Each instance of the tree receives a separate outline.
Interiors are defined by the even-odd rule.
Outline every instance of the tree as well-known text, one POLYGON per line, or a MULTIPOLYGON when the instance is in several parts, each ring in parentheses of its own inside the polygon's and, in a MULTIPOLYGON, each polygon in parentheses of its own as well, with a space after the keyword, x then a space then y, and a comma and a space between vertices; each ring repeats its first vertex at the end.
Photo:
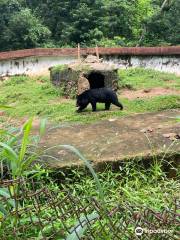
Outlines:
POLYGON ((8 22, 7 27, 4 32, 3 40, 6 42, 6 46, 10 49, 16 49, 31 48, 40 46, 44 43, 47 42, 51 34, 51 33, 48 28, 42 25, 40 21, 37 17, 33 15, 29 9, 22 9, 21 11, 17 12, 13 15, 10 18, 8 22))
POLYGON ((176 0, 172 1, 173 0, 170 0, 166 1, 160 1, 158 7, 159 7, 155 14, 147 21, 146 28, 146 32, 144 40, 141 44, 150 45, 175 45, 180 44, 180 23, 179 19, 180 13, 180 0, 176 0))
POLYGON ((48 1, 48 4, 44 4, 40 3, 36 10, 40 15, 43 20, 43 23, 48 26, 52 33, 53 39, 62 46, 65 45, 75 45, 78 43, 85 44, 87 45, 102 37, 102 33, 101 29, 103 25, 101 18, 103 13, 101 7, 103 4, 103 0, 73 0, 75 1, 67 0, 62 1, 56 0, 48 1))
POLYGON ((75 44, 80 43, 86 45, 93 43, 94 43, 103 37, 103 33, 101 30, 102 22, 100 18, 101 16, 101 5, 99 1, 89 1, 85 0, 87 1, 81 1, 76 7, 76 8, 71 10, 70 16, 71 20, 71 24, 67 26, 63 29, 61 37, 62 37, 62 41, 68 42, 70 43, 74 42, 75 44))
POLYGON ((29 0, 0 0, 0 24, 1 28, 0 35, 0 51, 5 50, 37 47, 44 46, 55 46, 59 47, 70 46, 76 46, 78 42, 83 46, 93 46, 97 44, 104 46, 124 46, 145 45, 180 44, 180 23, 179 19, 180 11, 180 0, 90 0, 29 0))
POLYGON ((9 20, 13 15, 21 10, 21 5, 20 1, 16 0, 0 0, 0 25, 1 29, 0 34, 0 46, 1 50, 8 50, 9 48, 6 41, 6 34, 8 30, 9 20))

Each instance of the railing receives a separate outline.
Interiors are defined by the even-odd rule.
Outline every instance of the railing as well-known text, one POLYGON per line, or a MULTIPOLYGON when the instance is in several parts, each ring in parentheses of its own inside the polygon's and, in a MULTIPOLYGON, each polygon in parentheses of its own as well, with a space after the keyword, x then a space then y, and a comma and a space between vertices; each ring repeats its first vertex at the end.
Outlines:
MULTIPOLYGON (((109 55, 127 55, 131 56, 136 55, 134 56, 143 55, 155 56, 160 55, 160 56, 167 55, 180 55, 180 46, 172 46, 168 47, 128 47, 110 48, 98 47, 98 52, 100 56, 109 55)), ((0 52, 0 60, 5 60, 12 59, 29 57, 36 56, 77 56, 78 58, 78 49, 76 48, 53 48, 49 49, 38 48, 34 49, 27 49, 14 51, 4 52, 0 52)), ((96 54, 96 49, 94 48, 81 48, 80 53, 81 55, 96 54)))

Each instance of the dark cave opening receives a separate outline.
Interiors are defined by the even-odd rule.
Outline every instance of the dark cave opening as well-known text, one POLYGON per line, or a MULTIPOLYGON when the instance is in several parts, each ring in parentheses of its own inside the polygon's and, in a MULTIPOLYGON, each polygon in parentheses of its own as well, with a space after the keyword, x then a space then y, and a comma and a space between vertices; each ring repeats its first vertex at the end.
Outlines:
POLYGON ((91 72, 91 73, 85 76, 88 80, 90 85, 91 90, 92 89, 97 88, 101 88, 105 86, 104 81, 105 77, 102 73, 98 72, 91 72))

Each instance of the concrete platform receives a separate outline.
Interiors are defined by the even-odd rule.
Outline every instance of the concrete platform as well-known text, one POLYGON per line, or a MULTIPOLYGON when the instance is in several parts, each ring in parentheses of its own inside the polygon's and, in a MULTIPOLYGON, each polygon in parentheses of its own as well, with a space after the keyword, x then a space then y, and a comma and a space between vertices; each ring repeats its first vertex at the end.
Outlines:
MULTIPOLYGON (((154 154, 163 156, 166 152, 167 155, 173 153, 180 159, 180 122, 178 122, 176 118, 180 115, 180 109, 173 109, 175 110, 170 110, 153 113, 139 114, 118 118, 113 118, 90 124, 62 125, 48 129, 46 135, 41 142, 41 149, 46 150, 51 147, 66 144, 72 145, 81 151, 86 158, 92 161, 95 166, 99 166, 108 162, 115 163, 137 157, 148 158, 154 154)), ((56 147, 49 150, 45 153, 55 158, 43 158, 43 161, 49 166, 53 168, 62 168, 82 165, 83 163, 76 155, 60 147, 56 147)))

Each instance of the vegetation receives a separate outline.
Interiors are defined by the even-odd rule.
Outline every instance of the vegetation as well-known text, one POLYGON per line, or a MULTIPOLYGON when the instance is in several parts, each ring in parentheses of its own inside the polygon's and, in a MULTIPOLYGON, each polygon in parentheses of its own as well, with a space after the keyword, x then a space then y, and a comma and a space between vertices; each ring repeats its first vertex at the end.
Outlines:
MULTIPOLYGON (((91 113, 91 106, 88 107, 86 111, 80 114, 75 112, 75 100, 63 98, 60 90, 54 88, 47 77, 30 78, 25 76, 19 76, 17 77, 13 77, 1 83, 0 92, 0 104, 7 104, 14 107, 6 110, 6 115, 15 118, 30 117, 34 116, 43 117, 47 117, 53 121, 64 122, 62 121, 71 122, 91 122, 109 118, 115 116, 122 116, 134 113, 155 111, 174 108, 178 108, 179 106, 180 97, 175 95, 161 96, 157 96, 147 99, 135 99, 133 100, 123 99, 119 96, 125 107, 124 111, 119 111, 116 107, 112 107, 111 111, 100 111, 104 109, 104 104, 98 104, 98 111, 94 113, 91 113)), ((172 74, 163 73, 151 70, 135 69, 131 69, 127 70, 120 70, 119 74, 120 78, 119 82, 124 88, 141 89, 151 88, 161 86, 176 89, 180 89, 180 78, 172 74)))
MULTIPOLYGON (((20 176, 26 179, 33 179, 40 184, 39 189, 44 184, 46 188, 57 195, 57 199, 63 200, 67 191, 76 197, 81 196, 81 204, 86 206, 88 200, 92 197, 102 201, 104 208, 114 206, 114 203, 122 205, 124 203, 135 206, 137 211, 143 208, 150 208, 161 212, 164 208, 171 209, 177 196, 180 186, 179 179, 179 170, 174 168, 173 169, 176 173, 176 177, 169 179, 163 169, 165 159, 159 160, 154 157, 152 164, 148 167, 140 163, 141 159, 134 159, 134 161, 123 163, 114 172, 109 165, 103 173, 95 173, 89 162, 83 157, 79 151, 72 147, 67 145, 63 146, 76 154, 84 161, 85 165, 89 170, 89 174, 85 169, 80 170, 72 170, 68 173, 46 170, 38 164, 32 166, 31 163, 32 158, 37 161, 40 156, 32 154, 30 139, 34 138, 30 135, 32 123, 32 119, 29 119, 23 127, 23 136, 18 135, 10 130, 8 125, 6 126, 7 132, 3 135, 4 140, 0 142, 0 162, 5 161, 5 166, 9 166, 9 178, 15 180, 20 176)), ((11 196, 21 194, 20 189, 18 184, 14 184, 10 195, 8 189, 4 188, 0 188, 0 196, 8 200, 0 204, 0 237, 5 236, 4 228, 11 229, 16 226, 17 222, 16 215, 7 215, 8 213, 17 208, 17 204, 11 196), (1 223, 7 216, 6 222, 7 226, 1 223)), ((38 232, 38 224, 30 228, 21 235, 20 239, 36 237, 37 239, 41 239, 41 232, 38 232)), ((18 202, 20 208, 34 208, 32 202, 25 199, 18 202)), ((21 214, 20 218, 21 224, 28 224, 27 214, 21 214)), ((38 213, 38 219, 46 215, 51 217, 52 211, 38 213)), ((45 122, 43 121, 40 128, 40 134, 44 134, 45 122)), ((68 223, 75 224, 74 218, 69 216, 68 223)), ((89 215, 89 219, 99 216, 94 212, 89 215)), ((62 225, 58 218, 55 227, 60 228, 62 225)), ((81 237, 86 229, 80 227, 79 232, 81 237)), ((73 230, 67 239, 71 239, 75 234, 73 230)), ((72 207, 66 203, 66 210, 72 207)), ((12 236, 12 232, 6 232, 6 235, 12 236)), ((109 232, 103 239, 109 239, 109 232)), ((43 207, 48 204, 45 199, 43 207)), ((100 227, 96 224, 94 227, 98 229, 100 227)), ((64 239, 61 234, 58 239, 64 239)), ((31 183, 27 187, 32 188, 31 183)), ((173 166, 169 163, 170 169, 173 166)), ((47 228, 47 234, 50 229, 47 228)), ((131 213, 127 211, 127 215, 131 213)), ((74 239, 79 239, 74 236, 74 239)), ((33 218, 37 216, 32 215, 33 218)))
POLYGON ((4 51, 8 50, 38 47, 69 47, 76 46, 78 42, 83 46, 94 46, 96 43, 100 46, 127 46, 146 45, 150 46, 155 45, 176 45, 180 44, 180 28, 179 24, 180 7, 179 0, 116 0, 112 1, 108 0, 78 0, 74 1, 66 0, 62 1, 56 0, 49 1, 19 0, 0 0, 0 22, 1 26, 0 39, 0 50, 4 51))
MULTIPOLYGON (((79 216, 86 220, 75 230, 77 217, 72 216, 72 203, 65 202, 61 214, 64 210, 68 213, 65 220, 70 226, 74 226, 69 233, 62 231, 62 224, 60 218, 56 218, 52 229, 47 219, 52 220, 55 216, 51 208, 47 208, 47 204, 51 205, 49 198, 43 196, 42 185, 53 195, 60 205, 62 200, 67 197, 67 192, 77 199, 80 195, 82 206, 86 206, 93 197, 98 201, 103 212, 103 221, 107 221, 107 209, 112 209, 119 204, 121 206, 135 206, 137 212, 148 207, 160 213, 165 209, 171 210, 174 206, 174 202, 178 197, 180 186, 179 178, 180 174, 179 167, 175 168, 172 161, 166 161, 166 153, 161 159, 157 159, 152 148, 153 155, 151 164, 144 163, 141 158, 122 162, 115 171, 107 163, 107 168, 102 172, 97 173, 92 167, 90 162, 76 149, 72 146, 66 145, 59 146, 77 155, 84 163, 83 168, 56 171, 46 169, 40 160, 45 155, 55 160, 57 158, 48 155, 48 148, 44 152, 37 147, 45 131, 47 117, 50 121, 63 122, 76 122, 87 123, 135 113, 149 112, 180 107, 180 95, 155 96, 147 99, 131 99, 121 98, 121 90, 118 95, 125 108, 121 111, 114 107, 109 111, 104 111, 104 104, 98 104, 98 112, 92 113, 90 105, 82 114, 75 113, 75 100, 65 98, 62 93, 62 89, 58 89, 51 84, 48 77, 13 76, 0 82, 0 239, 14 239, 13 233, 18 232, 18 239, 45 239, 37 223, 45 224, 42 219, 46 219, 44 231, 48 234, 56 229, 60 231, 57 239, 76 240, 76 231, 82 238, 87 228, 88 221, 99 218, 99 214, 96 209, 91 210, 89 204, 90 213, 87 217, 79 216), (36 118, 41 119, 38 134, 34 135, 32 130, 33 122, 36 118), (22 184, 17 181, 20 179, 26 180, 28 191, 35 191, 29 195, 22 192, 22 184), (3 179, 10 180, 14 183, 9 187, 1 185, 3 179), (40 211, 36 196, 41 193, 41 203, 44 211, 40 211), (25 226, 29 226, 31 219, 35 219, 35 223, 25 231, 25 226), (168 178, 168 169, 172 170, 174 174, 173 178, 168 178), (35 208, 39 208, 37 217, 35 208), (28 119, 22 126, 23 119, 28 119), (20 222, 22 228, 17 229, 20 222), (33 181, 37 184, 35 189, 33 181)), ((80 43, 82 47, 99 46, 131 46, 180 45, 180 0, 174 0, 66 0, 62 1, 58 0, 45 1, 41 0, 0 0, 0 51, 39 47, 73 47, 80 43)), ((133 91, 159 87, 180 90, 180 77, 176 75, 138 68, 119 71, 119 84, 122 89, 129 89, 133 91)), ((119 223, 124 217, 122 211, 115 216, 115 222, 119 223)), ((96 222, 93 226, 97 233, 102 226, 96 222)), ((112 239, 109 232, 101 237, 106 240, 112 239)), ((126 208, 125 217, 131 218, 132 214, 126 208)), ((54 72, 62 70, 62 66, 58 66, 53 69, 54 72)), ((173 121, 179 122, 180 118, 178 115, 173 121)), ((176 140, 169 146, 168 150, 178 141, 176 140)), ((129 238, 126 234, 121 239, 129 238)), ((56 211, 61 211, 57 207, 56 211)), ((176 226, 172 226, 175 231, 176 226)))
POLYGON ((152 69, 135 68, 131 68, 133 69, 124 70, 120 70, 119 72, 120 82, 120 86, 124 88, 127 88, 135 90, 142 89, 149 89, 153 88, 158 87, 173 89, 180 89, 180 77, 170 73, 163 73, 158 71, 150 70, 152 69))

